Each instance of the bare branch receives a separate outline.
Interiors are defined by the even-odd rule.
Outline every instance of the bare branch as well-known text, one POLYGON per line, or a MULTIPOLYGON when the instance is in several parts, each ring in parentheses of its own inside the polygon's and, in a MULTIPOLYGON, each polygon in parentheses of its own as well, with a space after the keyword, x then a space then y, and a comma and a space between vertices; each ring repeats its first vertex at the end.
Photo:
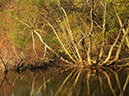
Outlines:
POLYGON ((100 51, 99 56, 99 61, 102 57, 104 52, 104 48, 106 36, 106 17, 107 7, 106 9, 107 5, 107 1, 105 0, 104 10, 103 17, 103 40, 100 51))
POLYGON ((121 30, 120 30, 118 35, 114 43, 111 47, 108 53, 108 55, 104 62, 103 61, 102 65, 106 63, 107 63, 110 58, 114 47, 115 47, 118 40, 120 36, 121 30))
POLYGON ((76 45, 74 41, 76 40, 74 40, 72 31, 70 27, 68 17, 63 7, 61 7, 61 8, 64 13, 66 18, 66 24, 67 22, 66 26, 68 27, 66 27, 70 36, 71 41, 73 45, 74 46, 77 53, 77 55, 79 58, 80 62, 82 62, 82 59, 80 55, 79 51, 77 47, 77 43, 76 45))
POLYGON ((38 55, 35 49, 35 41, 34 37, 33 32, 31 32, 33 44, 33 49, 36 56, 38 56, 38 55))
POLYGON ((92 2, 92 6, 90 11, 90 15, 91 27, 90 25, 91 29, 89 35, 89 44, 87 54, 87 59, 89 64, 93 63, 91 61, 91 54, 90 56, 92 45, 92 36, 94 24, 93 23, 93 16, 94 4, 94 0, 92 2))
POLYGON ((4 70, 7 71, 6 65, 0 53, 0 59, 4 67, 4 70))
MULTIPOLYGON (((122 21, 119 16, 117 12, 115 12, 116 15, 119 22, 120 27, 121 27, 124 34, 126 33, 126 30, 122 27, 124 27, 122 23, 122 21)), ((126 40, 127 46, 129 49, 129 37, 127 36, 125 38, 126 40)), ((129 22, 129 21, 128 20, 128 22, 129 22)), ((128 27, 129 27, 129 26, 128 25, 128 27)), ((128 29, 128 28, 127 27, 127 29, 128 29)))
POLYGON ((126 32, 125 32, 121 40, 121 43, 120 43, 118 48, 116 54, 115 58, 108 64, 106 65, 109 65, 116 61, 117 60, 118 60, 121 50, 123 44, 127 34, 129 33, 129 31, 128 31, 126 32))
POLYGON ((62 57, 58 55, 60 54, 57 53, 44 42, 40 34, 34 30, 34 32, 39 38, 42 44, 43 42, 44 46, 45 44, 47 48, 51 51, 58 57, 60 57, 61 60, 67 63, 72 64, 74 63, 68 61, 62 57))

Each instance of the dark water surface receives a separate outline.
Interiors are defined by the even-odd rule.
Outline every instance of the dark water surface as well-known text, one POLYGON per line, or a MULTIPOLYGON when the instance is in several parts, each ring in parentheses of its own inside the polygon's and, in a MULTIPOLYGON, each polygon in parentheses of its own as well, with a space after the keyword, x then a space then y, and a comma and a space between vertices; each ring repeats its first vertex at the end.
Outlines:
POLYGON ((10 71, 6 74, 1 72, 0 75, 0 96, 116 96, 129 96, 129 88, 128 83, 129 79, 128 68, 124 68, 120 70, 115 70, 115 71, 109 68, 101 69, 93 70, 95 69, 84 69, 78 68, 80 69, 74 68, 67 68, 64 70, 60 68, 48 68, 44 70, 42 69, 32 70, 34 71, 28 70, 28 69, 23 72, 19 73, 15 71, 10 71))

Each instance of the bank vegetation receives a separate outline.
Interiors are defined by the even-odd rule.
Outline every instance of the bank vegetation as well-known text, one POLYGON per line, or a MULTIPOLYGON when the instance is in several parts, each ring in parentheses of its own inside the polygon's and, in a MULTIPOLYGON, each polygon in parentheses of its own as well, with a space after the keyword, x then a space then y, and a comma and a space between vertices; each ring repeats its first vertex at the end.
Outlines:
POLYGON ((1 26, 0 24, 1 29, 0 36, 0 52, 1 66, 6 69, 11 68, 22 68, 29 65, 35 66, 39 66, 47 64, 57 65, 60 66, 64 65, 76 67, 103 66, 107 66, 119 64, 121 66, 125 64, 128 66, 129 56, 129 4, 128 0, 120 0, 116 1, 110 0, 21 0, 9 0, 5 1, 0 1, 0 18, 1 26))

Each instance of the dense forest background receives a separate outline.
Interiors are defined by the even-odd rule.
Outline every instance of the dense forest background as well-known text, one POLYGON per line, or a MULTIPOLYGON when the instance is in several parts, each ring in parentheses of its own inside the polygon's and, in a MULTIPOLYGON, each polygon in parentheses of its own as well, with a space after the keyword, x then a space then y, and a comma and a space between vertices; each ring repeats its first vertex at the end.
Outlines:
POLYGON ((96 64, 103 65, 107 64, 109 65, 118 60, 118 59, 129 58, 129 33, 128 29, 129 25, 129 0, 1 0, 0 3, 0 50, 1 56, 7 65, 7 66, 11 65, 18 64, 18 61, 26 60, 27 64, 32 64, 33 66, 37 62, 44 61, 49 58, 54 59, 58 59, 66 63, 71 64, 83 65, 90 64, 96 64))

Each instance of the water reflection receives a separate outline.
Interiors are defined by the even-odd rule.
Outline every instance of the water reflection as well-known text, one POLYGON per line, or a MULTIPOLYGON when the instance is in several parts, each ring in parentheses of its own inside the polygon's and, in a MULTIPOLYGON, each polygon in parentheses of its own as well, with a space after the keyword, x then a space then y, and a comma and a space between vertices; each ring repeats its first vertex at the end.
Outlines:
POLYGON ((108 68, 105 67, 101 68, 89 68, 85 69, 77 68, 67 68, 64 70, 61 68, 49 68, 46 70, 38 69, 34 71, 29 70, 25 70, 25 71, 20 73, 20 74, 14 71, 4 72, 6 73, 0 73, 0 96, 128 96, 128 89, 129 91, 128 83, 129 79, 128 68, 126 67, 120 70, 115 70, 112 68, 108 68))

